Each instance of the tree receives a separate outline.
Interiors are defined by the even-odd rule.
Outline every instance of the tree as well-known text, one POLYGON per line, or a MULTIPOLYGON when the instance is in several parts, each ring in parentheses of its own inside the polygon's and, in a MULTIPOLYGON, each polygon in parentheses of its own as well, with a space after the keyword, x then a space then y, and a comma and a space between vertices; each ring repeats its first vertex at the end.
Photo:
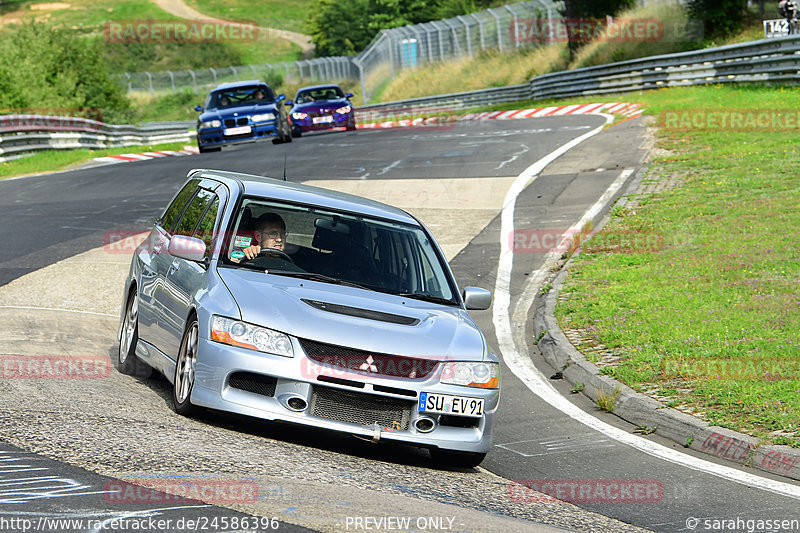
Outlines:
POLYGON ((100 109, 103 114, 122 115, 130 111, 130 104, 121 85, 111 77, 109 68, 96 41, 76 36, 66 30, 53 28, 41 23, 28 23, 0 33, 0 63, 8 67, 0 70, 0 108, 23 109, 59 109, 77 111, 88 108, 100 109))
POLYGON ((724 37, 734 34, 742 29, 747 5, 747 0, 687 0, 687 7, 690 18, 702 21, 704 34, 707 38, 724 37))

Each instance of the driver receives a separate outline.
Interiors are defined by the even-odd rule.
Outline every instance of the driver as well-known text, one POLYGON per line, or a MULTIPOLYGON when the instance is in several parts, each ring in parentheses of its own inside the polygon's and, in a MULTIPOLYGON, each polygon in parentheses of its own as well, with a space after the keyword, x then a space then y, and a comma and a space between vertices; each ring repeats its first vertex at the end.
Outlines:
POLYGON ((254 236, 255 244, 247 247, 242 250, 248 260, 252 259, 259 255, 262 249, 275 249, 280 251, 284 251, 286 232, 286 226, 284 221, 277 213, 267 213, 256 219, 254 236))

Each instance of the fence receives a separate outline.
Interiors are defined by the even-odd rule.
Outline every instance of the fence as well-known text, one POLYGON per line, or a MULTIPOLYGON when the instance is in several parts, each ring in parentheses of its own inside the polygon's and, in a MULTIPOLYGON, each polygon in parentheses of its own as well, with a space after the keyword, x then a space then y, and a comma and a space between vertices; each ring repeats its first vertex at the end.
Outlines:
POLYGON ((519 20, 545 19, 552 20, 558 16, 562 1, 532 0, 491 9, 469 15, 381 31, 359 55, 350 57, 332 57, 272 64, 238 66, 179 71, 124 73, 120 78, 129 91, 174 91, 190 88, 197 93, 224 82, 248 79, 273 79, 277 73, 287 82, 298 82, 306 80, 311 83, 358 79, 361 85, 362 101, 366 101, 401 70, 462 57, 471 57, 481 51, 493 49, 503 52, 522 47, 538 46, 540 42, 526 38, 519 34, 523 25, 518 24, 519 20))

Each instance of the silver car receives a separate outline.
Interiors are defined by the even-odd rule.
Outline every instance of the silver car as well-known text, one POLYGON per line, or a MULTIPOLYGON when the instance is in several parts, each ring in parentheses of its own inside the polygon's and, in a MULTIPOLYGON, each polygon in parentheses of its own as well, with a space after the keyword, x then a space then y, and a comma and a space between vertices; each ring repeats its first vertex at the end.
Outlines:
POLYGON ((263 177, 212 170, 194 170, 135 252, 125 285, 120 327, 119 368, 123 373, 147 376, 152 368, 164 374, 172 384, 175 411, 185 416, 202 407, 333 430, 378 441, 391 440, 428 448, 435 459, 451 465, 476 466, 489 451, 500 394, 499 360, 466 310, 489 308, 491 293, 471 286, 460 293, 439 246, 421 222, 400 209, 359 197, 263 177))

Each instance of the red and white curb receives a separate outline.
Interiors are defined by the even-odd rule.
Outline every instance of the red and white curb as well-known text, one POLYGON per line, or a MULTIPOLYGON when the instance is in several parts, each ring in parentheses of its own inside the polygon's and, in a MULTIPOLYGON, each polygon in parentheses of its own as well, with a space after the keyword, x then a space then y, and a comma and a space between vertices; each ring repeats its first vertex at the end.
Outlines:
MULTIPOLYGON (((555 116, 604 113, 623 116, 627 119, 641 116, 644 110, 637 103, 621 103, 613 102, 609 103, 576 104, 564 106, 554 106, 530 109, 472 113, 461 116, 420 118, 400 120, 391 120, 366 124, 359 124, 356 128, 363 129, 389 128, 400 127, 434 125, 454 120, 459 121, 484 120, 504 120, 555 116)), ((415 111, 409 110, 410 114, 415 111)))
POLYGON ((185 146, 183 150, 177 151, 170 150, 123 154, 99 157, 92 159, 97 162, 110 163, 116 163, 136 161, 153 159, 167 157, 191 155, 198 153, 197 147, 191 146, 185 146))

